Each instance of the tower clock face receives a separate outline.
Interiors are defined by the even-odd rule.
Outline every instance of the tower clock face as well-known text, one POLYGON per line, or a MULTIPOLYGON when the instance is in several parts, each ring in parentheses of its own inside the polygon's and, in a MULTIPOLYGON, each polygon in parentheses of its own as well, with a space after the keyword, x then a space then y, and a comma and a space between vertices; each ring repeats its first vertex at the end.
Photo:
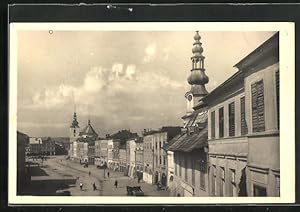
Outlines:
POLYGON ((191 101, 192 99, 192 95, 188 95, 188 101, 191 101))

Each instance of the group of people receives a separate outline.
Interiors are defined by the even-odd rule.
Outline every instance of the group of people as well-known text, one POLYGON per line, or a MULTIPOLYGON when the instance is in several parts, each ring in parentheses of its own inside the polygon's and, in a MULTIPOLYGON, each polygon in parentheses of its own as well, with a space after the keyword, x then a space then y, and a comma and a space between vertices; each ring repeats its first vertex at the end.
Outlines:
MULTIPOLYGON (((98 189, 97 188, 95 182, 94 182, 92 186, 93 186, 93 189, 94 191, 98 189)), ((115 180, 114 185, 117 189, 118 186, 118 182, 119 181, 115 180)), ((81 190, 83 190, 83 184, 81 181, 79 184, 81 190)), ((88 176, 89 174, 89 178, 91 176, 91 172, 89 170, 88 176)), ((109 179, 110 174, 109 171, 107 174, 107 175, 109 179)), ((77 177, 77 181, 79 181, 79 177, 77 177)))

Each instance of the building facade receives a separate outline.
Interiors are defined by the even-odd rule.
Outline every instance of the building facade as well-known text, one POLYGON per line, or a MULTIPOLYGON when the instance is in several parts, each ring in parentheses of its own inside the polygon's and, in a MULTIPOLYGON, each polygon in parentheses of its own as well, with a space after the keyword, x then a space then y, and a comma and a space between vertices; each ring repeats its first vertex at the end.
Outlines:
POLYGON ((123 172, 124 174, 125 175, 129 174, 127 172, 127 163, 126 148, 120 148, 119 151, 119 156, 120 168, 120 172, 123 172))
POLYGON ((120 167, 119 152, 120 144, 120 140, 118 139, 113 139, 113 158, 112 169, 115 171, 119 171, 120 167))
POLYGON ((136 143, 136 160, 135 162, 136 166, 137 178, 140 178, 138 179, 143 180, 144 163, 144 155, 143 146, 144 146, 142 141, 140 138, 139 142, 136 143))
POLYGON ((128 176, 132 178, 136 178, 137 177, 136 172, 136 163, 135 165, 136 157, 136 146, 137 138, 135 138, 127 140, 126 145, 126 156, 127 160, 128 176))
POLYGON ((29 140, 27 151, 28 151, 27 154, 32 155, 55 155, 55 141, 48 137, 49 138, 44 138, 30 137, 29 140))
POLYGON ((107 139, 107 158, 108 168, 111 169, 113 168, 113 148, 114 142, 113 144, 113 139, 109 139, 108 141, 107 139))
POLYGON ((210 180, 210 194, 213 196, 279 196, 280 186, 279 144, 279 50, 278 32, 276 34, 235 65, 238 71, 203 99, 208 105, 208 135, 210 170, 209 176, 210 180))
POLYGON ((165 145, 173 138, 177 135, 181 133, 181 127, 163 127, 153 134, 154 140, 154 147, 153 156, 154 161, 153 165, 154 175, 153 183, 156 184, 160 184, 163 186, 167 186, 168 172, 167 155, 167 151, 162 147, 165 145))
POLYGON ((153 167, 154 159, 153 155, 154 149, 154 135, 155 131, 150 131, 146 132, 146 130, 143 134, 143 140, 144 148, 143 146, 144 152, 144 164, 143 181, 150 184, 154 183, 153 182, 153 167))

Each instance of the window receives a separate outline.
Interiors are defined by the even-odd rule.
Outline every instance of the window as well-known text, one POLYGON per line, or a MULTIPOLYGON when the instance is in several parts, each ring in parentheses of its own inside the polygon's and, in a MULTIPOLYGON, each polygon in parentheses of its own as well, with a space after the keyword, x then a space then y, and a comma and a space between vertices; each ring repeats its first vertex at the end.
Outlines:
POLYGON ((211 138, 214 139, 215 137, 215 111, 211 112, 211 138))
POLYGON ((248 129, 245 116, 245 97, 241 97, 240 101, 241 103, 241 135, 246 135, 248 133, 248 129))
POLYGON ((267 196, 267 192, 265 187, 259 186, 254 184, 253 186, 254 196, 267 196))
POLYGON ((178 176, 178 158, 176 154, 174 154, 175 166, 175 175, 178 176))
POLYGON ((192 185, 195 186, 195 161, 193 160, 191 160, 192 165, 191 170, 192 168, 192 185))
POLYGON ((277 112, 277 125, 279 131, 280 128, 280 99, 279 94, 280 96, 279 81, 279 70, 277 70, 275 74, 275 78, 276 90, 276 96, 277 112))
POLYGON ((219 167, 221 168, 220 171, 221 171, 220 175, 221 181, 220 192, 220 196, 224 196, 225 192, 225 171, 224 167, 219 167))
POLYGON ((224 111, 223 107, 219 109, 219 136, 221 139, 224 135, 224 111))
POLYGON ((182 157, 183 156, 179 155, 179 175, 181 178, 182 174, 182 157))
POLYGON ((230 169, 231 178, 231 182, 230 191, 229 189, 230 196, 234 196, 233 197, 237 196, 236 185, 236 181, 235 177, 236 179, 236 174, 234 169, 230 169))
POLYGON ((162 159, 160 158, 163 156, 159 156, 159 165, 163 164, 162 163, 162 159))
POLYGON ((212 175, 213 173, 212 178, 212 193, 215 197, 216 195, 216 189, 217 187, 216 182, 217 184, 216 179, 216 167, 214 164, 212 167, 212 175))
POLYGON ((264 107, 264 87, 262 79, 261 81, 254 83, 251 85, 252 105, 252 118, 253 132, 261 132, 265 131, 265 126, 264 107))
POLYGON ((163 157, 163 165, 166 165, 166 157, 163 157))
POLYGON ((188 179, 188 171, 187 173, 188 167, 188 161, 186 156, 184 159, 184 166, 185 174, 185 178, 184 178, 186 182, 188 179))
POLYGON ((203 171, 200 171, 200 187, 203 191, 205 188, 205 175, 203 171))
POLYGON ((232 102, 234 103, 229 104, 228 110, 230 111, 228 111, 229 117, 229 136, 234 136, 235 134, 235 106, 234 104, 236 103, 232 102))

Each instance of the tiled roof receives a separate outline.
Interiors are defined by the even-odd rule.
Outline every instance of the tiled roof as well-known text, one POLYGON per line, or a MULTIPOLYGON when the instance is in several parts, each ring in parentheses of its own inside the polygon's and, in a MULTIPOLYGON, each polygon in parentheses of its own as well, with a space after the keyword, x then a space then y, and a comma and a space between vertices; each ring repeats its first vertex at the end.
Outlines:
POLYGON ((174 139, 175 141, 172 140, 172 144, 166 150, 173 151, 190 152, 197 149, 207 146, 207 140, 208 130, 206 126, 205 128, 200 131, 201 132, 196 132, 190 135, 184 134, 180 136, 176 139, 177 138, 174 139))
POLYGON ((163 148, 164 150, 168 150, 170 146, 174 144, 177 140, 178 138, 182 136, 182 134, 179 134, 176 136, 168 142, 169 143, 164 144, 163 148))
POLYGON ((90 121, 89 121, 87 126, 80 132, 80 135, 86 135, 96 137, 98 137, 98 135, 93 128, 90 123, 90 121))

